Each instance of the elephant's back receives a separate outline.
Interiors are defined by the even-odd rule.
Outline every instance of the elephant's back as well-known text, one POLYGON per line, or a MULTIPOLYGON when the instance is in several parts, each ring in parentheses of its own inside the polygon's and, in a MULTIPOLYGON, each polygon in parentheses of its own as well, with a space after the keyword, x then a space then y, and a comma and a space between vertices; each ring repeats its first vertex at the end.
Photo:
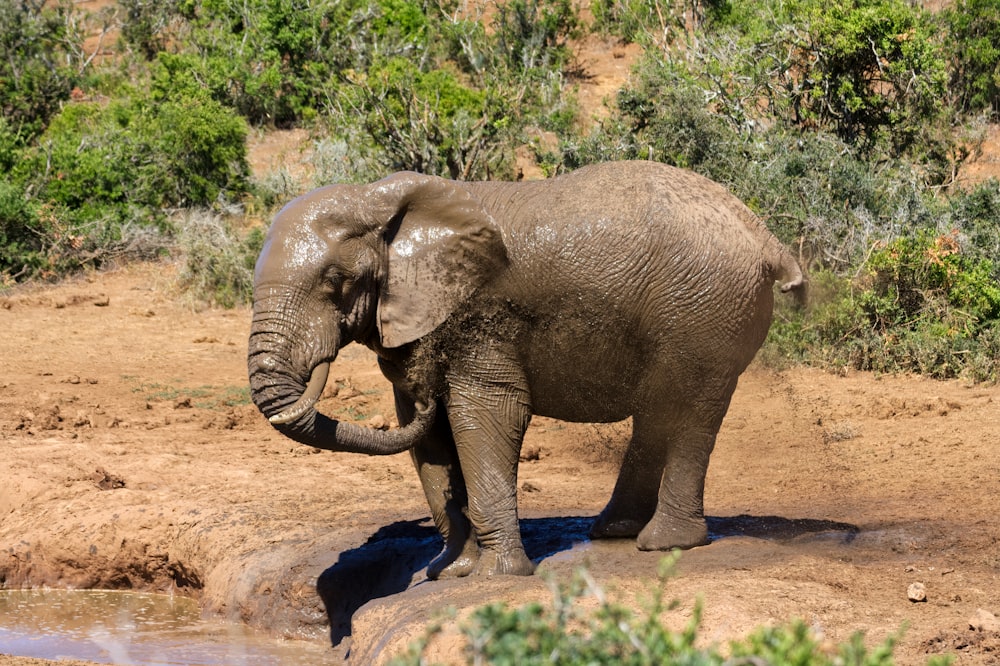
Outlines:
POLYGON ((633 311, 637 302, 644 302, 642 309, 659 311, 696 303, 703 309, 717 301, 717 307, 730 308, 733 300, 754 298, 760 285, 768 280, 763 241, 747 221, 753 214, 722 186, 691 172, 652 162, 615 162, 589 166, 551 180, 526 183, 490 183, 479 186, 475 193, 481 197, 500 227, 508 254, 510 279, 530 297, 547 297, 586 303, 589 295, 598 294, 605 304, 623 303, 633 311))

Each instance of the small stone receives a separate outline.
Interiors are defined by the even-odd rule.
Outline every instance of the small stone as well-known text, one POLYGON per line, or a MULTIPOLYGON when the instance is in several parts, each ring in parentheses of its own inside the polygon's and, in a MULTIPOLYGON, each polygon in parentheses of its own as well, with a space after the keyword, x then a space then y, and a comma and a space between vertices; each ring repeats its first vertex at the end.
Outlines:
POLYGON ((907 597, 912 602, 924 602, 927 600, 926 589, 925 585, 920 582, 915 582, 910 584, 907 590, 907 597))
POLYGON ((108 472, 102 467, 98 467, 91 476, 91 480, 97 485, 100 490, 110 490, 124 488, 126 487, 126 482, 122 477, 108 472))
POLYGON ((520 453, 520 457, 519 458, 520 462, 540 461, 542 452, 540 447, 536 445, 529 445, 523 447, 520 453))
POLYGON ((377 414, 368 420, 368 426, 374 429, 379 430, 384 430, 388 429, 388 423, 385 417, 381 414, 377 414))
POLYGON ((1000 634, 1000 621, 995 614, 983 609, 978 609, 973 617, 969 621, 970 629, 980 632, 989 633, 995 633, 1000 634))
POLYGON ((192 406, 192 402, 190 397, 182 397, 177 400, 174 405, 174 409, 190 409, 192 406))

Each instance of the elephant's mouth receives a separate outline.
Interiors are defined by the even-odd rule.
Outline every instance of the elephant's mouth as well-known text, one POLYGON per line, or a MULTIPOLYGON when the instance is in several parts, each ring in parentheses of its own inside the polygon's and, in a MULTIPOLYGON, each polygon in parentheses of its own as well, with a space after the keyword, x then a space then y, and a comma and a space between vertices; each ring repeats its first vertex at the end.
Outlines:
POLYGON ((279 425, 293 423, 312 410, 322 394, 329 376, 330 362, 326 361, 319 364, 313 368, 308 382, 304 390, 296 402, 279 413, 270 417, 269 422, 274 425, 279 425))

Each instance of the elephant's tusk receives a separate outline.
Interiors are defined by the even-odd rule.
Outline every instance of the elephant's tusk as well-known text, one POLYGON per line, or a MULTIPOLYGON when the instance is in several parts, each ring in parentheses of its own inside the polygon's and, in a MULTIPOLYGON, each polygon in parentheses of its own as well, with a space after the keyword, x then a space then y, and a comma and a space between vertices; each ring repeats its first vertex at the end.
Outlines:
POLYGON ((294 404, 280 413, 269 418, 269 423, 277 425, 292 423, 314 408, 325 387, 329 375, 330 363, 326 362, 318 365, 313 369, 308 383, 304 391, 294 404))

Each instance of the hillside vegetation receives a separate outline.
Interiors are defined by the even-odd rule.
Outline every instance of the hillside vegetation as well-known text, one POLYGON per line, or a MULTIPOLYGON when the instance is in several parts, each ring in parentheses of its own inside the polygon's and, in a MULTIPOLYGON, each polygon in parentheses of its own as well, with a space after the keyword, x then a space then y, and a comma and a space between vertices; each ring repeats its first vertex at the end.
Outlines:
POLYGON ((547 176, 610 159, 652 159, 695 170, 729 186, 799 255, 812 274, 812 306, 804 311, 780 310, 765 354, 768 360, 995 381, 1000 377, 1000 185, 994 180, 959 188, 955 178, 1000 112, 1000 0, 958 0, 935 14, 902 0, 597 0, 585 8, 570 0, 510 0, 482 5, 441 0, 164 0, 116 0, 89 14, 68 1, 25 0, 0 4, 0 287, 53 277, 127 257, 181 256, 185 285, 203 299, 228 307, 249 300, 251 269, 270 213, 291 197, 319 183, 368 181, 402 168, 460 179, 516 179, 515 150, 528 151, 547 176), (573 48, 587 32, 642 46, 642 57, 599 121, 581 112, 573 90, 582 72, 573 48), (303 127, 315 138, 309 183, 282 172, 254 176, 247 165, 247 137, 252 130, 303 127))

